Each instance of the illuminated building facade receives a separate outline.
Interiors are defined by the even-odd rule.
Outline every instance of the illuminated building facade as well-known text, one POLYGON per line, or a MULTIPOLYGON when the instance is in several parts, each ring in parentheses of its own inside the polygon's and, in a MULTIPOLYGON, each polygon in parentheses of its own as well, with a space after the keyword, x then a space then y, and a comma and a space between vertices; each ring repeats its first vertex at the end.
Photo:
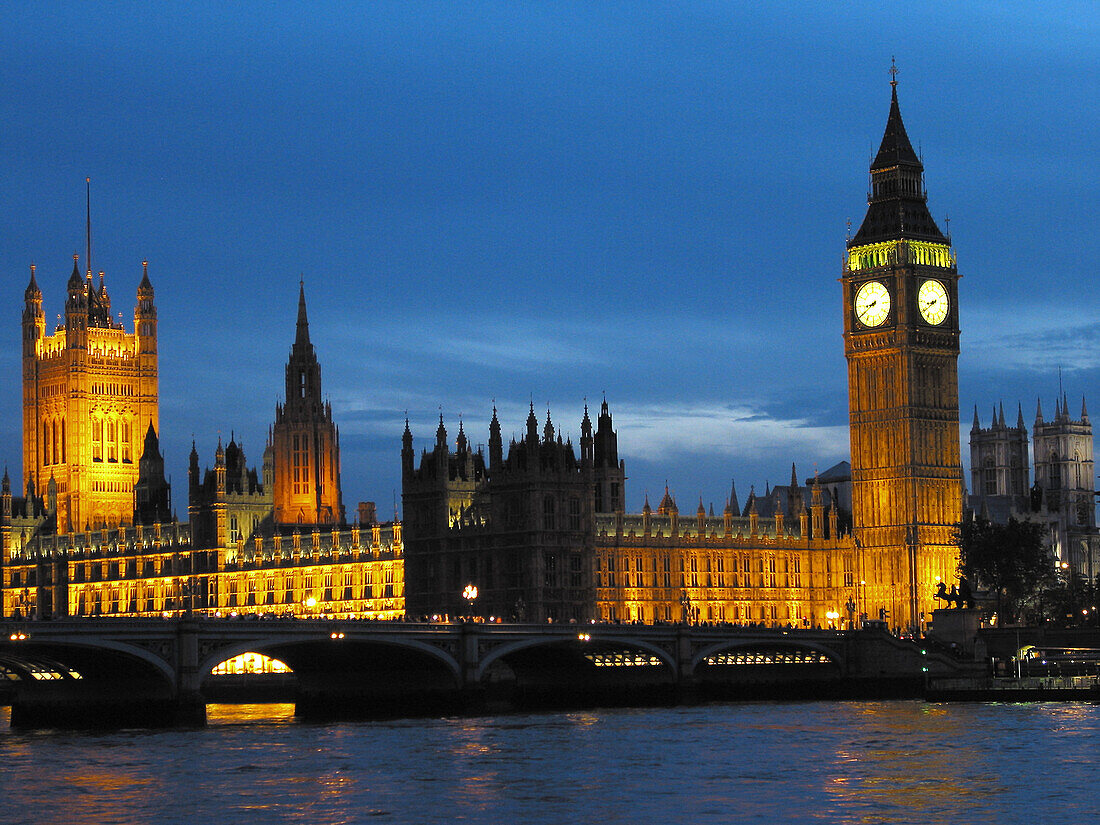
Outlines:
MULTIPOLYGON (((300 290, 296 334, 286 368, 284 402, 278 405, 260 470, 249 468, 237 439, 216 448, 213 467, 201 471, 194 446, 188 473, 188 525, 169 520, 156 440, 156 314, 147 274, 139 287, 133 336, 111 322, 105 287, 72 273, 65 325, 48 338, 33 269, 24 312, 24 467, 28 495, 16 499, 5 481, 3 611, 49 615, 157 615, 179 611, 380 617, 476 614, 534 621, 719 621, 773 625, 842 625, 862 615, 916 628, 930 615, 935 582, 956 575, 955 524, 961 520, 964 493, 958 439, 958 277, 953 250, 927 211, 922 165, 904 132, 894 83, 883 143, 872 165, 868 215, 848 245, 842 280, 845 348, 849 380, 851 465, 835 467, 809 485, 792 484, 751 494, 742 509, 733 490, 720 519, 702 508, 683 520, 669 491, 655 512, 625 513, 625 470, 606 400, 594 426, 585 408, 577 450, 548 417, 541 429, 532 405, 523 437, 505 446, 494 408, 486 451, 472 447, 460 422, 452 450, 441 415, 434 445, 417 459, 407 421, 401 451, 404 524, 376 524, 370 507, 361 508, 360 525, 346 527, 340 484, 339 433, 321 393, 319 362, 310 340, 303 286, 300 290), (141 483, 132 439, 152 435, 141 483), (477 598, 463 597, 467 585, 477 586, 477 598)), ((1061 422, 1058 436, 1043 430, 1043 477, 1062 484, 1069 467, 1087 469, 1083 441, 1069 447, 1084 422, 1061 422)), ((1076 510, 1081 496, 1050 488, 1062 512, 1076 510)))
POLYGON ((129 523, 132 519, 134 486, 139 476, 139 450, 148 427, 158 428, 157 314, 146 262, 137 292, 133 333, 126 331, 120 318, 112 319, 111 304, 102 271, 96 286, 90 268, 82 279, 76 256, 67 288, 64 322, 47 334, 42 292, 37 285, 34 265, 26 291, 22 325, 23 405, 23 478, 33 484, 35 493, 56 504, 58 527, 63 531, 129 523))
POLYGON ((411 431, 406 427, 402 456, 409 612, 492 615, 540 622, 593 619, 624 622, 707 621, 786 626, 846 626, 864 612, 855 548, 849 530, 850 516, 841 506, 846 464, 832 469, 832 485, 799 486, 792 466, 792 484, 750 495, 742 512, 732 489, 722 517, 708 516, 701 503, 694 517, 682 519, 668 489, 655 512, 647 500, 641 514, 624 514, 625 466, 619 459, 611 415, 604 400, 595 433, 586 408, 581 424, 580 457, 548 417, 541 434, 532 407, 523 440, 512 440, 505 455, 495 410, 489 426, 489 457, 471 449, 461 424, 453 452, 441 419, 432 451, 423 451, 417 465, 411 431), (476 603, 465 604, 462 594, 467 583, 478 588, 476 603), (597 507, 600 501, 617 505, 611 512, 597 507))
POLYGON ((887 611, 893 624, 919 628, 934 608, 932 597, 937 579, 953 580, 958 566, 953 526, 962 518, 963 484, 959 442, 957 358, 959 353, 958 274, 954 252, 928 211, 921 162, 911 146, 900 113, 895 79, 885 135, 870 169, 871 183, 868 211, 855 237, 849 240, 843 274, 844 339, 848 370, 854 525, 869 606, 887 611))
POLYGON ((667 491, 656 513, 646 504, 640 515, 602 514, 597 517, 596 560, 597 605, 600 619, 625 622, 708 621, 775 626, 848 626, 866 611, 862 599, 855 549, 850 535, 839 526, 841 511, 834 496, 828 505, 821 484, 810 487, 810 507, 803 506, 802 489, 792 480, 783 507, 776 496, 764 498, 764 514, 757 511, 757 498, 751 495, 743 514, 737 512, 733 494, 720 518, 706 512, 701 502, 695 514, 681 520, 675 502, 667 491))
MULTIPOLYGON (((13 496, 5 473, 0 518, 4 616, 164 616, 190 612, 226 616, 240 614, 350 617, 388 619, 404 616, 404 550, 400 523, 342 525, 337 436, 328 405, 320 406, 320 372, 306 328, 304 294, 300 293, 297 337, 287 369, 288 402, 280 405, 260 473, 248 467, 243 449, 232 437, 228 446, 218 443, 213 467, 200 474, 197 449, 191 451, 188 482, 188 523, 178 523, 170 513, 170 495, 153 419, 147 422, 140 460, 130 461, 131 452, 103 450, 104 464, 132 464, 135 478, 120 514, 75 531, 58 515, 61 501, 35 494, 32 473, 25 498, 13 496), (277 457, 293 463, 294 437, 310 444, 298 478, 307 481, 308 494, 296 499, 291 472, 283 474, 289 492, 283 500, 294 505, 289 525, 281 522, 275 504, 278 485, 277 457), (279 445, 290 445, 291 452, 280 452, 279 445)), ((153 292, 145 277, 139 290, 138 333, 155 335, 155 326, 147 327, 153 292)), ((68 456, 82 455, 96 430, 74 431, 70 424, 68 456)), ((95 488, 85 503, 96 513, 115 500, 95 488)), ((32 323, 41 300, 32 275, 27 302, 32 323)), ((69 283, 78 309, 84 286, 78 277, 69 283)), ((113 406, 91 404, 96 414, 113 406)), ((101 307, 105 289, 94 293, 101 307)))

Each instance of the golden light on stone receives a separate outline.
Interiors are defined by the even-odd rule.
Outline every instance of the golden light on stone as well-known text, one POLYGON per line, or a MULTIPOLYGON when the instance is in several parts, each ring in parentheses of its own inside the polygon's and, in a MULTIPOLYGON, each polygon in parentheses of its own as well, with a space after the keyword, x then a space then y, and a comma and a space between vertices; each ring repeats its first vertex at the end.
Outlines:
POLYGON ((285 674, 293 672, 291 668, 280 660, 258 652, 246 652, 222 662, 211 670, 211 674, 217 676, 263 674, 285 674))

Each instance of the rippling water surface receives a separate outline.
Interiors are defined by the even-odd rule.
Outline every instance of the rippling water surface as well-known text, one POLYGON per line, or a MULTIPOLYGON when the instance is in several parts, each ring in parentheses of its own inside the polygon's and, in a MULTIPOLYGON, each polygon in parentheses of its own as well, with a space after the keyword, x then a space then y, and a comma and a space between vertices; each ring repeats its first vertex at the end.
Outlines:
POLYGON ((1100 707, 1085 704, 933 705, 918 702, 749 704, 315 725, 294 723, 290 705, 210 706, 208 728, 183 731, 124 731, 106 734, 0 731, 0 810, 20 821, 46 823, 233 822, 386 823, 481 822, 507 823, 628 822, 1090 823, 1099 817, 1100 707))

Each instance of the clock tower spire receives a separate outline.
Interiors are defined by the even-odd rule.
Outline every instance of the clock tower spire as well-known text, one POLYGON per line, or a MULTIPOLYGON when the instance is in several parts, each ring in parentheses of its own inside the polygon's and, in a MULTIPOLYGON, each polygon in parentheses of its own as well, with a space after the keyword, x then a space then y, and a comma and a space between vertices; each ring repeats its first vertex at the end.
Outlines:
POLYGON ((923 166, 906 133, 898 102, 896 67, 892 67, 890 111, 881 145, 870 167, 871 188, 867 212, 856 236, 849 240, 842 278, 845 352, 848 365, 854 524, 870 614, 886 615, 894 626, 919 628, 930 615, 935 581, 953 579, 958 561, 953 528, 962 518, 962 480, 960 455, 957 362, 959 352, 958 275, 954 252, 928 211, 923 166))

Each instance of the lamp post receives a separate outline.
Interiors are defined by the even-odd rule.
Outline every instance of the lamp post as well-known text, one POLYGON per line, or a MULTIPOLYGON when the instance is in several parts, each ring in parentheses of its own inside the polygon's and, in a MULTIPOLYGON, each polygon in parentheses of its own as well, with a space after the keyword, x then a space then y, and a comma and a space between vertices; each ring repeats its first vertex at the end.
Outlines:
POLYGON ((826 617, 829 623, 829 629, 836 629, 836 621, 838 620, 840 615, 838 611, 833 610, 826 613, 826 617))
POLYGON ((682 594, 680 601, 682 611, 683 623, 690 624, 692 611, 691 599, 686 590, 682 594))
POLYGON ((472 584, 467 584, 462 593, 462 597, 467 601, 468 607, 468 614, 472 619, 474 611, 474 603, 478 596, 478 590, 476 586, 472 584))
POLYGON ((847 610, 849 618, 849 629, 854 629, 854 617, 856 609, 856 602, 850 595, 845 605, 847 610))

